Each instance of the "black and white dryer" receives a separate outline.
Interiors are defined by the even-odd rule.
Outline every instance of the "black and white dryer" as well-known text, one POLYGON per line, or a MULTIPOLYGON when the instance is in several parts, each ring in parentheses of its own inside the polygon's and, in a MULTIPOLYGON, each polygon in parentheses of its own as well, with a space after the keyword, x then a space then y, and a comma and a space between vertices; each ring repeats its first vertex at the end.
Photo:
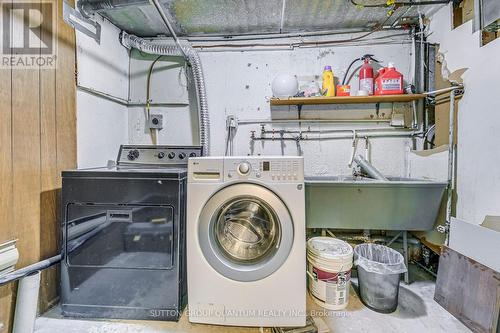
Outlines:
POLYGON ((62 199, 63 218, 62 228, 61 301, 63 315, 77 317, 165 320, 177 320, 187 302, 186 271, 186 244, 185 231, 187 158, 202 155, 202 147, 193 146, 149 146, 121 145, 116 165, 101 168, 83 169, 63 172, 62 199))

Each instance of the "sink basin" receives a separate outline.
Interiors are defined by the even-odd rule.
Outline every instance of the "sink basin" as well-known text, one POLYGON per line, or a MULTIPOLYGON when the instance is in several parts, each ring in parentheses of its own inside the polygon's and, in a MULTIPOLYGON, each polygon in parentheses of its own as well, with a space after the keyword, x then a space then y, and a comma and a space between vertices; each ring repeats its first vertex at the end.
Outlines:
POLYGON ((430 180, 389 177, 389 181, 384 181, 368 178, 354 178, 350 176, 339 176, 335 177, 312 177, 306 178, 306 227, 313 228, 357 229, 426 231, 432 229, 436 221, 444 192, 447 186, 447 182, 438 182, 430 180))

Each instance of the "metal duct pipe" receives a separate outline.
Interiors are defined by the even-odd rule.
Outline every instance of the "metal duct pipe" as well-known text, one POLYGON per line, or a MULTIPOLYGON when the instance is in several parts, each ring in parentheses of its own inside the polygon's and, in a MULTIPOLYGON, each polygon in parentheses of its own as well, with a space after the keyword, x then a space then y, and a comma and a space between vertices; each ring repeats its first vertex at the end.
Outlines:
POLYGON ((129 49, 134 48, 149 54, 171 56, 183 56, 185 53, 189 61, 190 67, 193 74, 197 97, 199 120, 199 127, 200 143, 203 148, 203 155, 209 155, 209 121, 207 97, 206 93, 205 84, 200 57, 196 51, 188 44, 181 45, 183 51, 181 52, 175 43, 164 41, 150 41, 127 33, 122 30, 120 37, 122 45, 129 49))
POLYGON ((121 8, 131 6, 145 5, 150 3, 148 0, 102 0, 98 1, 82 0, 78 0, 77 3, 77 7, 79 11, 84 17, 88 18, 92 15, 101 11, 121 8))
POLYGON ((370 176, 375 179, 379 180, 390 181, 371 164, 367 161, 360 155, 354 157, 354 161, 370 176))
POLYGON ((180 41, 175 32, 172 25, 169 20, 161 3, 157 0, 151 0, 152 5, 153 4, 165 25, 168 31, 169 31, 178 47, 187 62, 189 62, 189 58, 188 56, 181 45, 180 41))

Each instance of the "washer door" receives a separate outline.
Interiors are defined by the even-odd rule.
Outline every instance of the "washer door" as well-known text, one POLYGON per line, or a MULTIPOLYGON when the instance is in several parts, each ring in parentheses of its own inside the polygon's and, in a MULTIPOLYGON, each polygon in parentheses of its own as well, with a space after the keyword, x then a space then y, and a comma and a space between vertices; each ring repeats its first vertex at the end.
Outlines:
POLYGON ((206 259, 215 270, 227 278, 239 281, 255 281, 265 278, 277 270, 286 260, 292 247, 294 234, 292 218, 287 208, 280 198, 266 188, 252 183, 242 183, 223 188, 209 199, 200 214, 198 231, 201 249, 206 259))

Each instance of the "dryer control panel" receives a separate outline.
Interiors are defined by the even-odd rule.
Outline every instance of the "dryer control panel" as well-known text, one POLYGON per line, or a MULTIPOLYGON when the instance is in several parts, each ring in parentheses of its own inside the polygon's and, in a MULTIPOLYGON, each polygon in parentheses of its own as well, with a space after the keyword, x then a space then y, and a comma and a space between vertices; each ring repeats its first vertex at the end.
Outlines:
POLYGON ((227 181, 238 179, 251 179, 269 182, 304 182, 303 157, 273 157, 249 156, 247 157, 224 157, 224 179, 227 181))
POLYGON ((188 158, 198 157, 202 156, 202 146, 172 146, 150 145, 121 145, 117 160, 117 165, 124 165, 188 165, 188 158))

